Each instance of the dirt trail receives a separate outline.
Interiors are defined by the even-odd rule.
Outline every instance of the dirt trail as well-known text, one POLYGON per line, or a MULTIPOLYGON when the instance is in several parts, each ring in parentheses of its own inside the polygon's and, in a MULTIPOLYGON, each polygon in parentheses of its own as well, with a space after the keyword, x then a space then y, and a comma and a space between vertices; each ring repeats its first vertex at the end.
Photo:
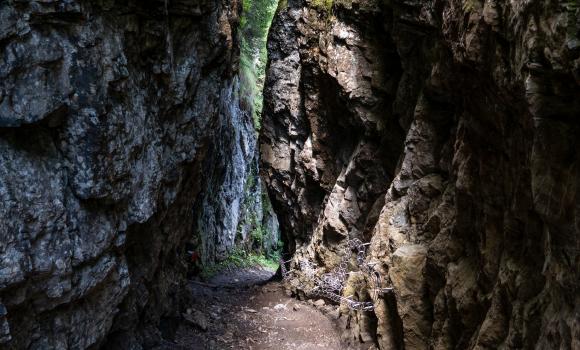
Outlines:
POLYGON ((265 269, 254 268, 234 271, 216 277, 205 284, 192 282, 193 303, 183 317, 187 320, 179 328, 174 344, 163 349, 209 349, 214 350, 237 349, 259 350, 264 349, 289 350, 323 350, 346 350, 351 348, 341 342, 339 333, 329 316, 324 315, 311 303, 302 302, 287 296, 280 282, 268 282, 273 273, 265 269))

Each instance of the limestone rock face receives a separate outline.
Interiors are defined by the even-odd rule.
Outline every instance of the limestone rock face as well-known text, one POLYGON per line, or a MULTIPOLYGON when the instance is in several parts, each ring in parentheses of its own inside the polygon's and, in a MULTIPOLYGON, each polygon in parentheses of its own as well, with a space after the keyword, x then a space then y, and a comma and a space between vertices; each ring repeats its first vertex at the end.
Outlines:
POLYGON ((80 349, 100 347, 130 349, 151 348, 179 313, 179 291, 185 277, 186 245, 196 234, 204 233, 207 261, 216 258, 214 245, 230 250, 235 242, 222 231, 222 223, 205 220, 208 212, 231 212, 226 227, 235 232, 246 181, 255 164, 255 137, 250 114, 240 109, 238 98, 236 32, 239 7, 237 1, 180 0, 162 1, 108 1, 44 0, 40 1, 0 1, 0 206, 0 347, 11 349, 80 349), (206 199, 213 190, 212 203, 206 199))
MULTIPOLYGON (((289 0, 281 4, 270 32, 263 129, 261 136, 262 174, 279 216, 283 238, 294 255, 293 268, 300 269, 299 262, 308 259, 317 273, 329 272, 338 265, 347 237, 370 242, 368 261, 394 291, 373 299, 375 311, 368 315, 342 310, 346 336, 386 349, 572 349, 580 347, 580 302, 579 175, 580 57, 579 43, 580 11, 574 4, 555 1, 411 1, 403 0, 381 1, 335 0, 331 10, 317 2, 289 0)), ((292 287, 298 295, 308 291, 300 273, 292 287)), ((362 287, 357 293, 359 299, 371 298, 362 287)))

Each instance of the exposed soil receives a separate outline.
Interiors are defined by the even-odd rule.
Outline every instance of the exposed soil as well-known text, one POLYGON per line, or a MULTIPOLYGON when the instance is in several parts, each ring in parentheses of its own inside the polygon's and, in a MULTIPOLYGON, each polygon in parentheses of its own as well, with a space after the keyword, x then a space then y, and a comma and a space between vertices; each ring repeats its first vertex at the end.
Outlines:
POLYGON ((340 334, 334 324, 331 310, 338 310, 333 306, 323 306, 321 301, 307 303, 292 298, 287 295, 281 283, 269 281, 274 272, 261 268, 253 268, 227 272, 216 277, 206 283, 192 282, 190 287, 193 298, 192 304, 184 316, 185 321, 179 327, 174 344, 168 345, 163 349, 209 349, 213 350, 232 349, 251 349, 304 350, 317 349, 342 350, 353 349, 341 341, 340 334), (319 309, 324 309, 328 314, 323 314, 319 309))

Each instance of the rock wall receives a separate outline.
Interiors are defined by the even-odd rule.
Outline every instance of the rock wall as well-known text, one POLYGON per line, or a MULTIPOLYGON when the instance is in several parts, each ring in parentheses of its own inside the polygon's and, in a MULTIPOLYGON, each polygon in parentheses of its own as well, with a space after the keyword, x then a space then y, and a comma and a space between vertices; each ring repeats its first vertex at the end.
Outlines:
MULTIPOLYGON (((314 1, 287 0, 281 3, 270 33, 263 129, 261 136, 262 174, 279 217, 287 252, 294 254, 293 268, 300 270, 300 261, 309 260, 319 275, 336 267, 347 238, 358 238, 371 243, 367 260, 394 292, 375 296, 368 280, 352 282, 346 289, 355 292, 354 298, 374 301, 374 312, 355 312, 342 308, 340 318, 347 338, 383 349, 570 349, 580 348, 579 146, 580 84, 579 8, 575 2, 541 1, 502 2, 493 0, 377 1, 340 0, 314 1)), ((297 295, 309 294, 307 271, 302 271, 289 284, 297 295)))
POLYGON ((261 97, 266 60, 265 56, 267 33, 276 5, 275 0, 246 0, 241 11, 235 45, 239 53, 237 64, 237 85, 230 99, 222 101, 222 109, 227 112, 220 114, 219 129, 212 134, 211 146, 204 168, 204 174, 208 180, 200 200, 196 202, 197 224, 199 241, 193 244, 201 251, 204 264, 209 265, 226 259, 233 253, 239 253, 239 248, 258 254, 270 255, 278 250, 279 232, 275 215, 264 192, 259 173, 259 149, 257 145, 257 129, 260 123, 258 109, 261 110, 261 97), (254 123, 248 123, 247 113, 251 113, 254 123))
MULTIPOLYGON (((208 156, 203 167, 203 175, 206 179, 206 185, 196 205, 195 211, 197 215, 196 225, 197 229, 196 236, 200 238, 199 246, 204 264, 211 264, 218 260, 224 260, 238 243, 248 241, 253 225, 249 221, 248 216, 258 210, 256 207, 246 208, 246 204, 256 197, 261 200, 261 187, 254 188, 250 186, 252 182, 257 182, 257 136, 252 122, 248 122, 248 114, 241 111, 238 96, 236 95, 222 101, 221 109, 225 112, 220 114, 220 120, 212 134, 208 156)), ((236 94, 240 90, 237 86, 230 94, 236 94)))
POLYGON ((180 288, 185 278, 187 243, 203 232, 205 241, 230 243, 229 238, 222 238, 221 223, 201 220, 210 211, 217 213, 229 212, 228 229, 236 225, 237 203, 244 195, 244 185, 251 167, 256 142, 250 115, 239 108, 237 69, 238 2, 201 0, 99 1, 57 0, 29 1, 0 1, 0 235, 0 348, 21 349, 148 348, 162 337, 170 337, 172 321, 179 314, 180 288), (216 202, 205 205, 209 189, 219 193, 216 202))

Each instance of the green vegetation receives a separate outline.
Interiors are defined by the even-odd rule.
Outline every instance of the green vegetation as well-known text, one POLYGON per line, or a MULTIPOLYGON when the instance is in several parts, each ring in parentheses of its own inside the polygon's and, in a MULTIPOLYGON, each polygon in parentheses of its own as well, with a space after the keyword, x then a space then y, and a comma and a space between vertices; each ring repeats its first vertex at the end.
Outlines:
POLYGON ((279 265, 279 261, 277 255, 269 258, 265 256, 247 252, 240 248, 235 249, 227 259, 221 262, 211 265, 203 267, 200 276, 204 279, 208 279, 222 271, 235 268, 243 268, 261 266, 275 271, 279 265))
MULTIPOLYGON (((249 223, 252 228, 250 234, 251 250, 259 254, 263 254, 268 257, 277 256, 278 257, 281 243, 279 237, 273 237, 276 233, 271 231, 259 221, 257 215, 251 212, 249 219, 249 223)), ((263 205, 263 211, 264 215, 268 212, 264 209, 265 205, 263 205)))
POLYGON ((311 0, 311 4, 315 7, 322 9, 328 12, 331 12, 333 4, 333 0, 311 0))
POLYGON ((278 6, 276 10, 276 12, 282 11, 288 7, 288 0, 279 0, 278 2, 278 6))
POLYGON ((250 235, 254 243, 258 244, 258 245, 262 246, 264 242, 265 232, 267 235, 268 231, 264 229, 262 225, 257 225, 252 231, 250 235))
POLYGON ((257 169, 253 168, 248 176, 244 189, 245 196, 243 207, 244 212, 241 219, 238 224, 237 233, 237 238, 240 242, 245 240, 244 235, 245 230, 249 228, 249 244, 246 248, 250 251, 256 252, 258 254, 264 254, 268 257, 276 254, 279 249, 278 245, 279 237, 276 236, 278 232, 273 232, 262 222, 263 218, 270 214, 273 210, 266 191, 261 188, 261 184, 258 181, 258 176, 257 169), (256 200, 261 199, 261 206, 256 200))
POLYGON ((264 84, 266 63, 267 63, 267 48, 266 46, 269 29, 278 4, 278 0, 243 0, 243 8, 240 25, 240 73, 241 85, 240 89, 242 101, 251 111, 253 117, 255 129, 259 130, 261 123, 261 114, 263 103, 263 98, 262 93, 264 84))

